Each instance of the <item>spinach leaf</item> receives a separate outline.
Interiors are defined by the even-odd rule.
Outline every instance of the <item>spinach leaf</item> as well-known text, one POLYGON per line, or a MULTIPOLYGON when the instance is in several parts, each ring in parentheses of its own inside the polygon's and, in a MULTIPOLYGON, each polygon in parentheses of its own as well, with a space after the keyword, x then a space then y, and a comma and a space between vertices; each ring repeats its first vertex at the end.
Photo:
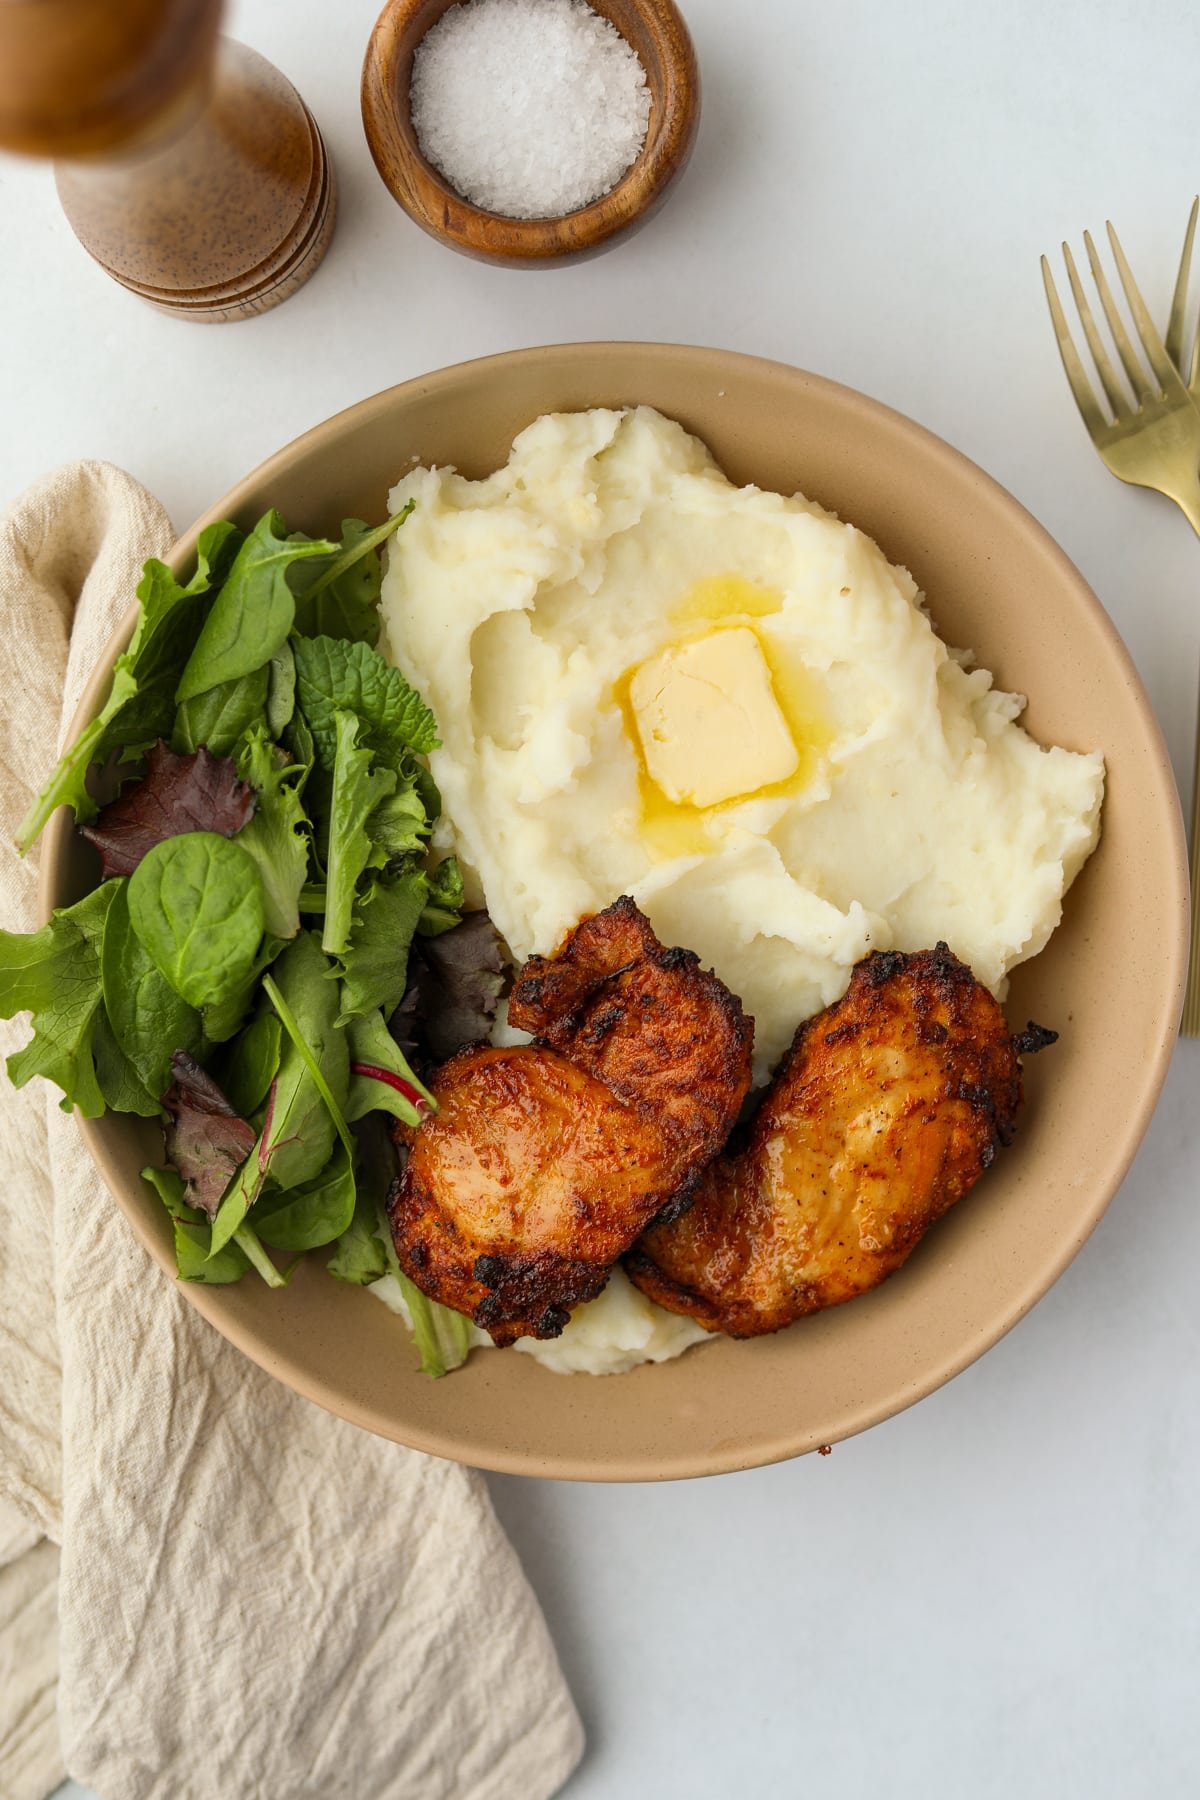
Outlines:
POLYGON ((254 811, 254 792, 239 780, 232 760, 214 757, 204 747, 189 755, 177 755, 160 740, 148 751, 143 776, 126 785, 115 800, 101 809, 95 825, 81 825, 78 830, 100 853, 103 877, 131 874, 151 847, 167 838, 198 831, 212 831, 228 837, 238 832, 254 811))
POLYGON ((264 902, 256 861, 234 841, 210 832, 193 832, 167 839, 150 850, 129 879, 128 902, 132 928, 164 976, 181 997, 196 1007, 219 1006, 240 988, 253 965, 264 932, 264 902))
POLYGON ((270 1011, 260 1011, 236 1038, 221 1071, 220 1083, 233 1109, 244 1118, 250 1119, 263 1104, 278 1070, 281 1053, 281 1026, 277 1015, 270 1011))
POLYGON ((358 1153, 356 1160, 356 1196, 353 1218, 339 1237, 333 1257, 326 1263, 327 1271, 337 1279, 360 1286, 376 1281, 388 1272, 388 1263, 379 1233, 380 1217, 376 1202, 387 1194, 395 1172, 395 1156, 384 1121, 381 1115, 359 1128, 355 1135, 358 1153))
POLYGON ((238 1229, 268 1177, 287 1189, 314 1178, 330 1160, 335 1136, 335 1122, 297 1042, 301 1040, 339 1110, 345 1103, 349 1082, 349 1053, 344 1034, 336 1028, 337 984, 313 934, 302 931, 281 955, 273 971, 274 983, 296 1028, 295 1038, 285 1029, 278 1072, 271 1086, 264 1122, 257 1142, 222 1201, 214 1224, 213 1249, 220 1249, 238 1229))
POLYGON ((269 935, 284 940, 294 937, 299 929, 298 897, 307 877, 309 850, 308 822, 296 779, 304 772, 272 745, 261 727, 247 737, 238 760, 238 775, 256 791, 259 800, 254 816, 238 835, 237 843, 255 861, 263 889, 265 928, 269 935))
POLYGON ((256 1232, 264 1242, 277 1249, 300 1252, 330 1244, 351 1226, 355 1208, 356 1187, 352 1162, 344 1147, 339 1144, 329 1164, 312 1180, 281 1193, 265 1196, 257 1205, 254 1215, 256 1232))
POLYGON ((301 534, 288 535, 278 512, 267 512, 244 541, 210 609, 178 684, 176 698, 180 704, 222 683, 234 680, 265 666, 285 644, 293 624, 295 604, 286 571, 301 558, 330 555, 338 547, 325 540, 312 540, 301 534))
POLYGON ((357 903, 350 941, 339 962, 343 979, 341 1021, 382 1009, 386 1016, 401 1002, 406 986, 409 948, 426 900, 428 885, 424 873, 414 869, 392 882, 374 881, 357 903))
POLYGON ((204 745, 214 756, 225 756, 231 753, 245 732, 263 717, 267 706, 269 679, 269 664, 246 675, 222 683, 180 704, 176 714, 171 746, 178 751, 193 751, 204 745))
POLYGON ((211 1252, 211 1228, 202 1214, 186 1204, 182 1181, 175 1170, 149 1167, 142 1170, 142 1176, 158 1193, 173 1221, 178 1278, 214 1285, 226 1285, 240 1280, 250 1266, 248 1257, 239 1245, 232 1242, 214 1256, 211 1252))
POLYGON ((414 506, 411 500, 405 508, 374 529, 357 519, 344 519, 342 543, 334 557, 324 564, 312 561, 294 570, 291 582, 297 598, 295 630, 307 636, 326 635, 335 638, 363 641, 374 647, 380 632, 378 604, 383 576, 378 548, 403 522, 414 506))
POLYGON ((225 998, 204 1005, 201 1009, 206 1048, 226 1043, 239 1031, 253 1005, 261 978, 285 946, 285 940, 267 935, 241 981, 225 998))
POLYGON ((427 753, 439 745, 433 713, 400 673, 367 644, 323 637, 293 639, 297 681, 297 703, 309 727, 320 763, 332 771, 336 753, 337 738, 335 716, 338 711, 351 711, 363 722, 365 741, 387 765, 400 772, 405 752, 427 753))
POLYGON ((161 1107, 159 1101, 142 1080, 118 1040, 102 1005, 96 1015, 92 1036, 92 1051, 96 1076, 108 1110, 147 1117, 161 1117, 161 1107))
MULTIPOLYGON (((107 912, 101 951, 101 974, 105 1008, 117 1044, 154 1102, 153 1111, 158 1112, 158 1098, 169 1085, 172 1051, 198 1052, 202 1036, 200 1017, 164 977, 131 926, 126 882, 118 882, 107 912)), ((106 1097, 115 1110, 143 1110, 121 1106, 106 1090, 106 1097)))
POLYGON ((346 1029, 350 1044, 351 1080, 345 1115, 351 1123, 373 1112, 388 1112, 407 1124, 417 1126, 436 1109, 430 1093, 417 1078, 389 1030, 381 1013, 377 1011, 351 1019, 346 1029))
POLYGON ((387 1262, 384 1247, 378 1235, 378 1221, 374 1200, 360 1191, 356 1196, 353 1216, 347 1228, 339 1236, 335 1253, 326 1264, 328 1273, 338 1279, 354 1285, 367 1285, 387 1274, 387 1262))
POLYGON ((358 745, 359 722, 353 714, 340 710, 333 715, 336 740, 327 852, 326 903, 321 947, 329 954, 342 954, 349 944, 357 882, 371 856, 372 846, 366 822, 379 804, 390 796, 397 780, 392 770, 374 770, 372 752, 358 745))
POLYGON ((60 805, 69 803, 80 821, 92 818, 98 807, 85 782, 90 765, 105 762, 112 753, 139 748, 170 735, 175 709, 175 690, 182 668, 200 630, 209 591, 219 580, 241 536, 232 525, 222 522, 208 527, 199 538, 196 570, 187 585, 180 585, 165 565, 155 559, 147 563, 136 593, 143 606, 129 649, 116 660, 111 688, 102 710, 64 754, 18 830, 17 845, 23 855, 35 842, 51 813, 60 805))
POLYGON ((100 951, 106 917, 119 884, 107 882, 70 908, 57 910, 47 924, 31 935, 0 931, 0 1016, 9 1017, 23 1010, 32 1011, 33 1036, 30 1043, 7 1059, 8 1078, 19 1088, 36 1074, 55 1081, 64 1092, 64 1111, 75 1105, 84 1117, 98 1117, 105 1111, 105 1099, 93 1065, 93 1035, 102 1007, 100 951))

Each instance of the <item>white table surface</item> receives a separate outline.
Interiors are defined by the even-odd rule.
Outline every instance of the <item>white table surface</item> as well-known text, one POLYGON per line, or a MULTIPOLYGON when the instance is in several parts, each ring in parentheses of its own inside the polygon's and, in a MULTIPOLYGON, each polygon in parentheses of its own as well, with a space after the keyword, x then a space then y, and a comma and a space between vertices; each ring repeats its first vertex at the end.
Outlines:
MULTIPOLYGON (((570 338, 645 337, 722 345, 792 361, 866 390, 938 431, 1004 482, 1046 525, 1093 583, 1130 645, 1186 781, 1200 648, 1200 544, 1167 503, 1116 485, 1090 450, 1067 395, 1040 294, 1037 253, 1112 215, 1155 310, 1164 312, 1187 209, 1199 179, 1200 12, 1183 0, 844 1, 821 9, 789 0, 684 0, 706 79, 704 120, 694 160, 669 206, 645 233, 586 266, 534 273, 487 270, 434 245, 397 211, 369 163, 357 114, 357 75, 376 0, 238 0, 230 27, 294 78, 322 124, 341 179, 342 220, 327 264, 284 308, 250 324, 198 328, 147 311, 92 267, 61 220, 47 169, 1 160, 0 500, 58 461, 86 454, 122 463, 161 495, 180 527, 260 458, 333 411, 396 380, 479 353, 570 338)), ((590 1736, 569 1800, 770 1795, 1163 1800, 1200 1792, 1197 1357, 1200 1346, 1200 1044, 1185 1044, 1131 1177, 1090 1243, 1032 1316, 973 1369, 908 1413, 821 1458, 708 1482, 612 1489, 496 1478, 493 1495, 545 1606, 590 1736)))

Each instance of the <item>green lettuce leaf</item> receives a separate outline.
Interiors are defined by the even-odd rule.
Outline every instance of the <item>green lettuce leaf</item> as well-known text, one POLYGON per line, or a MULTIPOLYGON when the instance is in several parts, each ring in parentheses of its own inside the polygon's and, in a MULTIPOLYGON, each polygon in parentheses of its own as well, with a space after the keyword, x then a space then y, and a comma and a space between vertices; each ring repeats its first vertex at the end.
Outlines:
POLYGON ((369 1285, 387 1273, 387 1261, 384 1247, 378 1235, 378 1220, 374 1201, 360 1190, 356 1195, 354 1211, 350 1223, 338 1238, 335 1253, 325 1265, 328 1273, 338 1279, 353 1285, 369 1285))
POLYGON ((85 1118, 103 1115, 106 1103, 93 1062, 93 1036, 103 1009, 100 952, 106 918, 120 883, 110 880, 70 908, 57 910, 46 925, 30 935, 0 931, 0 1016, 7 1017, 28 1009, 32 1014, 32 1041, 7 1059, 7 1071, 14 1086, 21 1087, 37 1074, 53 1081, 62 1089, 64 1111, 75 1105, 85 1118))
POLYGON ((245 732, 265 718, 269 680, 269 664, 237 679, 224 682, 180 704, 177 709, 171 745, 178 752, 191 752, 204 745, 215 757, 232 754, 245 732))
POLYGON ((437 1379, 461 1365, 469 1353, 469 1319, 441 1304, 431 1300, 418 1288, 399 1266, 384 1202, 377 1201, 378 1227, 390 1271, 396 1279, 410 1316, 422 1373, 437 1379))
POLYGON ((342 542, 335 556, 324 563, 315 560, 297 567, 290 578, 296 597, 295 630, 304 635, 362 641, 374 647, 381 631, 378 607, 382 578, 379 548, 412 511, 412 501, 401 511, 373 529, 357 518, 344 520, 342 542))
POLYGON ((398 788, 379 803, 365 823, 371 846, 368 867, 381 868, 392 874, 400 873, 415 855, 423 855, 430 827, 424 804, 414 785, 405 785, 398 788))
POLYGON ((376 1011, 364 1016, 351 1018, 346 1028, 350 1044, 351 1078, 345 1116, 352 1123, 374 1112, 387 1112, 413 1127, 437 1107, 429 1091, 418 1079, 389 1030, 382 1014, 376 1011), (388 1082, 362 1072, 363 1068, 375 1068, 395 1077, 426 1103, 420 1110, 410 1096, 388 1082))
POLYGON ((262 517, 241 546, 213 602, 178 683, 176 698, 180 704, 222 683, 231 682, 266 666, 286 643, 293 624, 296 603, 287 578, 288 570, 301 559, 333 554, 338 547, 325 540, 312 540, 301 534, 288 535, 281 517, 273 510, 262 517))
POLYGON ((96 1077, 108 1111, 160 1118, 162 1110, 158 1099, 144 1083, 119 1043, 103 1006, 96 1015, 92 1038, 92 1051, 96 1077))
MULTIPOLYGON (((331 1159, 336 1125, 306 1058, 285 1026, 278 1072, 272 1083, 260 1137, 224 1197, 214 1223, 214 1252, 228 1242, 269 1178, 283 1188, 293 1188, 316 1177, 331 1159)), ((349 1049, 344 1033, 337 1029, 338 986, 313 934, 302 931, 279 957, 272 974, 299 1035, 339 1109, 345 1106, 349 1084, 349 1049)))
POLYGON ((413 870, 390 882, 375 880, 357 902, 350 941, 339 960, 342 983, 341 1022, 381 1009, 386 1017, 398 1005, 406 990, 409 948, 427 899, 428 883, 423 871, 413 870))
POLYGON ((178 1278, 213 1285, 226 1285, 239 1281, 251 1266, 244 1250, 236 1243, 230 1243, 214 1255, 211 1251, 211 1228, 204 1214, 186 1204, 182 1180, 174 1169, 147 1167, 141 1171, 143 1177, 156 1191, 173 1221, 178 1278))
POLYGON ((293 639, 297 681, 296 698, 311 733, 318 758, 326 769, 333 770, 337 746, 336 713, 343 710, 356 714, 364 726, 363 740, 384 763, 400 772, 406 752, 427 753, 439 745, 433 714, 414 688, 368 644, 325 637, 293 639))
POLYGON ((92 818, 98 807, 85 782, 90 765, 104 763, 113 753, 131 753, 171 734, 175 713, 175 691, 182 669, 200 631, 209 592, 218 583, 242 536, 232 525, 222 521, 207 528, 198 541, 196 570, 188 583, 180 585, 165 564, 153 559, 147 563, 136 593, 143 606, 129 649, 117 659, 108 697, 100 712, 63 756, 18 830, 17 845, 23 855, 34 844, 50 814, 60 805, 71 804, 78 822, 92 818))
POLYGON ((358 746, 359 722, 353 714, 340 710, 333 715, 336 746, 328 830, 326 890, 322 945, 327 954, 340 955, 348 946, 352 926, 357 884, 372 854, 372 841, 366 823, 377 807, 391 796, 397 778, 390 769, 375 769, 371 750, 358 746))
MULTIPOLYGON (((295 666, 294 657, 289 643, 285 643, 268 663, 268 690, 266 706, 266 722, 270 736, 276 740, 281 738, 292 720, 295 704, 295 666)), ((305 762, 311 762, 311 755, 305 762)), ((300 567, 310 566, 302 563, 300 567)))
POLYGON ((456 857, 447 857, 428 874, 428 894, 416 928, 423 937, 435 937, 457 926, 461 921, 465 898, 464 880, 456 857))
POLYGON ((300 793, 303 770, 272 744, 261 727, 248 736, 237 760, 238 776, 255 788, 259 801, 254 816, 237 835, 237 844, 251 856, 258 869, 263 889, 265 929, 271 936, 287 941, 299 931, 299 896, 307 878, 309 851, 308 821, 300 793))
POLYGON ((268 1245, 285 1251, 302 1252, 332 1243, 351 1226, 355 1209, 356 1187, 352 1162, 344 1147, 339 1144, 327 1166, 311 1180, 282 1192, 265 1195, 254 1209, 254 1225, 259 1237, 268 1245))
POLYGON ((264 1008, 233 1040, 216 1076, 231 1105, 240 1116, 251 1120, 264 1103, 278 1070, 281 1054, 282 1029, 277 1014, 264 1008))
POLYGON ((223 1000, 203 1004, 201 1011, 204 1028, 206 1048, 223 1044, 232 1039, 242 1026, 255 1001, 262 978, 284 948, 286 940, 267 935, 241 982, 223 1000))

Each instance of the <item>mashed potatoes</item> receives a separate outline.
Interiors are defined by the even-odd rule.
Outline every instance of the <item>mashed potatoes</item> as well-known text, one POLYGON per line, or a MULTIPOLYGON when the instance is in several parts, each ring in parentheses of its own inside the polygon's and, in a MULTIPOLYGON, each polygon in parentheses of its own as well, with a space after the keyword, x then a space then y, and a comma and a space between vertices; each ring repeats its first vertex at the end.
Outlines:
POLYGON ((873 949, 917 950, 942 939, 999 995, 1009 968, 1040 950, 1060 918, 1062 896, 1098 839, 1102 758, 1038 746, 1015 722, 1024 705, 937 638, 913 581, 860 532, 807 501, 730 485, 699 442, 651 409, 544 416, 519 435, 507 465, 482 483, 419 467, 392 490, 392 506, 418 505, 391 547, 382 605, 391 653, 436 711, 444 745, 431 759, 456 845, 516 957, 550 952, 580 918, 631 892, 663 940, 694 948, 741 998, 756 1022, 756 1079, 764 1081, 802 1020, 844 993, 853 964, 873 949))
MULTIPOLYGON (((642 1363, 667 1361, 710 1335, 695 1320, 669 1313, 643 1296, 619 1268, 614 1269, 603 1292, 594 1300, 577 1307, 561 1336, 554 1340, 518 1339, 513 1350, 530 1354, 543 1365, 558 1373, 620 1374, 642 1363)), ((369 1291, 412 1325, 398 1281, 390 1274, 372 1285, 369 1291)), ((469 1338, 472 1348, 494 1348, 489 1334, 472 1325, 469 1338)))

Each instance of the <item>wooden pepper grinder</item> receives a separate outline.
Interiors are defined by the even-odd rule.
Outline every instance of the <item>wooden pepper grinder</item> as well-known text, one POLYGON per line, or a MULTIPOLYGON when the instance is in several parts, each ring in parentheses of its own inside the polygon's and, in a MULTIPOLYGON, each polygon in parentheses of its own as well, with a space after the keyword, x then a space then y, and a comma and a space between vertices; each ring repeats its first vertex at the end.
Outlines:
POLYGON ((296 90, 264 57, 218 34, 220 0, 0 0, 0 148, 56 158, 56 185, 67 219, 83 245, 110 276, 160 309, 203 322, 233 320, 270 309, 296 291, 320 263, 332 236, 336 209, 334 177, 319 130, 296 90))

